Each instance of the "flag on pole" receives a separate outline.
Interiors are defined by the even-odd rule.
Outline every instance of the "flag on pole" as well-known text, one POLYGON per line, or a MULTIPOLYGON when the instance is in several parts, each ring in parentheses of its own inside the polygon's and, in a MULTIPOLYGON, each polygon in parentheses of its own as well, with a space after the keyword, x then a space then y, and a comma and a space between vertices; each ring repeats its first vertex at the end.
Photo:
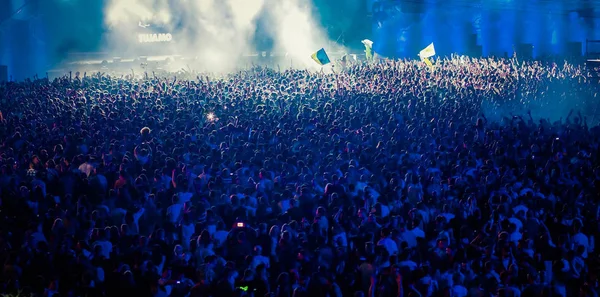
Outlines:
POLYGON ((429 59, 430 58, 424 58, 423 60, 425 63, 426 64, 430 67, 433 68, 433 64, 432 63, 429 59))
POLYGON ((427 47, 420 51, 419 56, 422 59, 430 58, 431 57, 436 55, 436 54, 433 42, 431 44, 427 46, 427 47))
POLYGON ((320 65, 325 65, 330 63, 330 60, 327 54, 323 48, 322 48, 310 56, 314 61, 320 65))
POLYGON ((372 50, 373 42, 370 40, 366 39, 361 41, 365 47, 365 52, 367 61, 369 61, 373 60, 373 48, 372 50))
POLYGON ((430 59, 429 58, 436 55, 434 45, 433 43, 432 43, 419 52, 419 56, 422 61, 433 70, 434 66, 430 59))

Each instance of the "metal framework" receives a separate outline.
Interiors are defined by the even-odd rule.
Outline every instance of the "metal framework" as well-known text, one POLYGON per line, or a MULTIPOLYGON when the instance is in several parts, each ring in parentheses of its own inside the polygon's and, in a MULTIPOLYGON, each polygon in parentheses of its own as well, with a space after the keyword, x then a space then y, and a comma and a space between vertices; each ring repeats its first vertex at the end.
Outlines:
POLYGON ((600 48, 597 50, 593 50, 595 51, 590 50, 590 45, 600 45, 600 40, 592 40, 586 39, 586 59, 590 60, 591 59, 599 59, 600 57, 600 48))

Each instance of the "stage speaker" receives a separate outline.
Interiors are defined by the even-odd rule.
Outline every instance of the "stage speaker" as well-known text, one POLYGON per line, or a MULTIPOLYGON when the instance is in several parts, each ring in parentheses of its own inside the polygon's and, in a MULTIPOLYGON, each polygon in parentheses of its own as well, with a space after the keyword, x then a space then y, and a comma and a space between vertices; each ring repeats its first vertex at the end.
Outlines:
POLYGON ((3 65, 0 65, 0 83, 9 81, 8 80, 8 70, 7 66, 3 65))
POLYGON ((565 51, 565 52, 567 56, 576 57, 581 57, 582 55, 582 51, 583 47, 582 46, 582 42, 569 42, 566 44, 565 51))
POLYGON ((518 58, 523 59, 533 59, 533 45, 528 43, 521 43, 516 47, 516 51, 518 58))
POLYGON ((467 46, 470 48, 477 46, 477 39, 478 35, 476 34, 470 34, 467 39, 467 46))
POLYGON ((470 46, 466 55, 470 57, 482 57, 483 55, 482 45, 477 45, 476 44, 470 46))

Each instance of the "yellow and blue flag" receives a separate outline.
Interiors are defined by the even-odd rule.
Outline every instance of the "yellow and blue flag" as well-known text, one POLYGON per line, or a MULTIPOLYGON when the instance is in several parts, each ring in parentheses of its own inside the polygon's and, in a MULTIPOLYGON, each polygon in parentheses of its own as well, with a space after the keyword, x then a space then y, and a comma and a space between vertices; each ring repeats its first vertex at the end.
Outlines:
POLYGON ((330 63, 330 60, 327 54, 323 48, 322 48, 310 56, 314 61, 320 65, 325 65, 330 63))

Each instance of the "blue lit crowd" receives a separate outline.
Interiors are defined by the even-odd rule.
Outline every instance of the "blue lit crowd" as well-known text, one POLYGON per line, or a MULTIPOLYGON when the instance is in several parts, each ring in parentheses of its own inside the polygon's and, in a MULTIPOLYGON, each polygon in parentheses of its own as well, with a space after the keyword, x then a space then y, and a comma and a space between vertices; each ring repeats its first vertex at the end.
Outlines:
POLYGON ((404 296, 409 297, 502 297, 599 296, 600 260, 595 244, 600 223, 600 165, 599 158, 600 128, 591 124, 599 86, 584 66, 549 62, 525 62, 514 59, 451 59, 440 59, 432 69, 417 61, 398 60, 340 66, 330 72, 257 68, 219 77, 184 73, 169 76, 119 77, 95 74, 0 84, 0 262, 0 293, 53 297, 75 296, 278 297, 404 296), (566 106, 560 116, 544 117, 544 112, 566 106))

